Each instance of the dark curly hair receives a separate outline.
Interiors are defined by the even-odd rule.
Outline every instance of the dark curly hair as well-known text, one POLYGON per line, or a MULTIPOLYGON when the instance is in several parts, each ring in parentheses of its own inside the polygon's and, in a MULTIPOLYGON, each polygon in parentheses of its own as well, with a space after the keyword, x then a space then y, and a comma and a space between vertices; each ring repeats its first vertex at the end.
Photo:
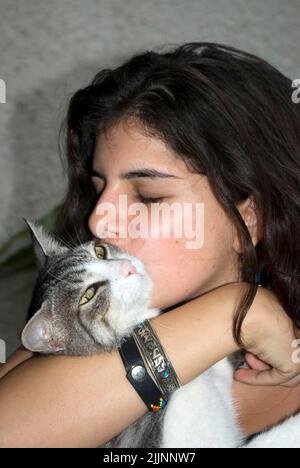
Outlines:
POLYGON ((63 208, 57 220, 59 235, 82 241, 92 238, 86 223, 96 201, 95 192, 90 179, 90 173, 96 136, 127 117, 136 117, 148 134, 160 138, 185 161, 190 170, 206 175, 215 196, 237 227, 244 247, 240 260, 242 280, 250 284, 247 293, 239 305, 234 324, 234 338, 241 344, 241 324, 256 294, 258 274, 260 283, 274 291, 281 304, 296 326, 300 328, 300 283, 299 270, 300 220, 300 106, 292 102, 292 81, 267 62, 256 56, 222 44, 197 42, 174 45, 166 51, 144 51, 133 56, 114 69, 101 69, 87 87, 78 90, 71 98, 66 118, 60 132, 60 149, 66 157, 69 185, 63 208), (262 219, 262 237, 254 248, 248 229, 235 205, 250 196, 254 197, 262 219))

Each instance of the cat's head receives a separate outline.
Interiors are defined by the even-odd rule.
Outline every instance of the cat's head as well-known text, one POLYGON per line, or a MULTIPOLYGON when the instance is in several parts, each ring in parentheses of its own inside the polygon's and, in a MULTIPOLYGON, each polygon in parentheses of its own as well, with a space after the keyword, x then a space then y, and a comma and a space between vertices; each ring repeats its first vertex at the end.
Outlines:
POLYGON ((25 220, 30 230, 38 269, 38 275, 30 306, 30 315, 33 315, 24 328, 21 338, 24 347, 34 352, 54 354, 87 355, 103 350, 109 350, 119 345, 125 337, 131 333, 133 327, 140 322, 158 315, 158 310, 149 308, 153 283, 139 259, 128 254, 110 243, 93 240, 74 247, 69 247, 55 238, 41 226, 25 220))

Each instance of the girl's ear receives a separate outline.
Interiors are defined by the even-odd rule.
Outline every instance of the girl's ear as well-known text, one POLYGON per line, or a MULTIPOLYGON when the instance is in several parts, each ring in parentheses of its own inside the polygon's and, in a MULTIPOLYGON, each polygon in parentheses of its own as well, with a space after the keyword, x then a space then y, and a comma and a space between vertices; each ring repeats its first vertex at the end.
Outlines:
POLYGON ((62 335, 54 324, 52 313, 46 306, 44 302, 41 308, 27 323, 21 335, 21 340, 24 347, 33 352, 51 354, 59 351, 63 351, 65 347, 61 338, 62 335))
MULTIPOLYGON (((237 204, 237 208, 239 211, 247 227, 254 246, 255 247, 261 238, 261 225, 262 227, 261 218, 261 214, 258 209, 256 202, 253 196, 251 196, 241 203, 237 204)), ((238 254, 243 252, 242 245, 239 233, 234 234, 233 248, 238 254)))

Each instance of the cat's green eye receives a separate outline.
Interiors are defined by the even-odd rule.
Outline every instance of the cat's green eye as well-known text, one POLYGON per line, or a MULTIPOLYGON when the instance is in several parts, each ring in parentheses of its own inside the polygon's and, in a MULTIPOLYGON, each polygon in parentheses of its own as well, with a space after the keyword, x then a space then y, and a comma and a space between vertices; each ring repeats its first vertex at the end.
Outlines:
POLYGON ((96 290, 94 287, 91 287, 87 289, 84 294, 81 298, 79 304, 81 305, 85 304, 91 300, 94 297, 96 290))
POLYGON ((99 289, 102 290, 106 288, 109 284, 109 280, 105 280, 104 278, 104 280, 93 283, 93 285, 90 285, 81 298, 79 302, 79 305, 83 305, 87 303, 92 299, 93 299, 96 293, 99 289))
POLYGON ((101 259, 105 259, 105 253, 106 255, 105 248, 99 245, 96 245, 95 247, 95 251, 97 258, 101 259))

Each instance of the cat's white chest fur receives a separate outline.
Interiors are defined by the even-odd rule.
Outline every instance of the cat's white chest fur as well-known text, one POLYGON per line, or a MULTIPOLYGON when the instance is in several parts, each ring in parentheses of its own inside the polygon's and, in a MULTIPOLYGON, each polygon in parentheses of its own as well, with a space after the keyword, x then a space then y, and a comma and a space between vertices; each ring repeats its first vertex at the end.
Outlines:
POLYGON ((166 408, 166 412, 163 424, 162 439, 162 448, 168 448, 175 447, 182 448, 186 447, 203 448, 207 447, 214 448, 228 447, 229 448, 235 448, 242 443, 242 437, 235 419, 235 411, 233 405, 231 396, 232 392, 232 376, 233 370, 228 360, 224 359, 198 377, 187 384, 179 388, 172 396, 166 408))
POLYGON ((290 418, 280 425, 258 435, 250 442, 244 445, 244 440, 237 422, 237 411, 234 405, 232 395, 233 371, 228 359, 224 359, 192 381, 178 389, 172 396, 165 410, 166 412, 163 424, 161 448, 168 448, 290 448, 300 448, 300 414, 290 418))

